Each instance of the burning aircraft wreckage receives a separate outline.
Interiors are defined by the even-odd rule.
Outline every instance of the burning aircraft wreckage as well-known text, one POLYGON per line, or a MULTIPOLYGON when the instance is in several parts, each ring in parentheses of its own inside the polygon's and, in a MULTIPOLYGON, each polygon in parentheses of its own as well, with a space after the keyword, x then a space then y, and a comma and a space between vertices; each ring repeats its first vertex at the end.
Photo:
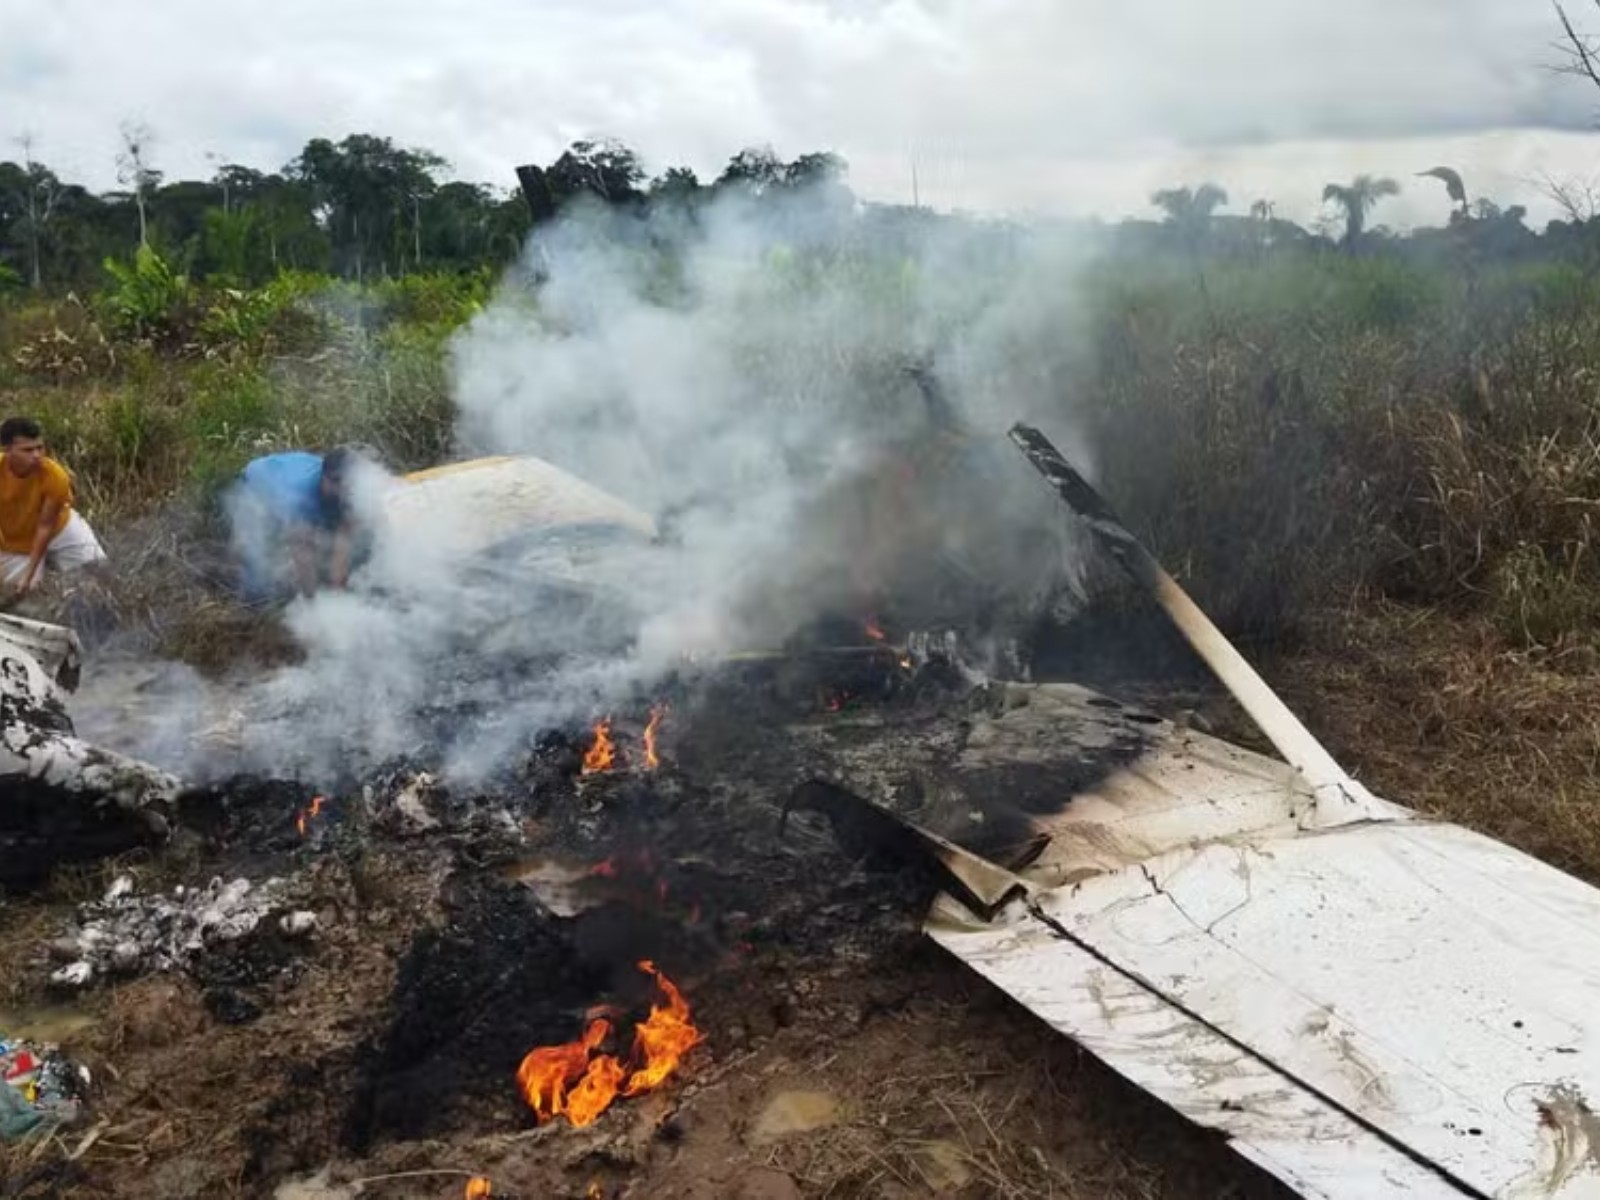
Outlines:
MULTIPOLYGON (((1376 798, 1341 769, 1040 433, 1019 425, 1011 438, 1100 547, 1150 593, 1282 755, 1270 759, 1074 685, 986 678, 962 660, 961 640, 863 624, 856 645, 734 656, 677 679, 633 713, 603 714, 589 730, 544 733, 508 781, 464 792, 411 763, 376 772, 337 795, 261 780, 202 789, 75 739, 63 702, 80 664, 75 637, 58 627, 5 619, 0 878, 12 892, 39 886, 53 866, 161 843, 189 871, 222 872, 202 885, 146 889, 125 876, 46 946, 40 971, 64 989, 164 971, 188 972, 216 1021, 245 1026, 295 999, 297 986, 331 956, 346 987, 366 968, 391 970, 387 1004, 354 1019, 351 1046, 265 1051, 308 1114, 278 1098, 257 1109, 233 1183, 259 1190, 332 1159, 472 1128, 593 1136, 620 1106, 646 1105, 654 1137, 672 1128, 672 1107, 763 1021, 836 1020, 819 993, 772 992, 779 954, 811 961, 823 979, 838 961, 892 961, 895 931, 912 926, 1037 1017, 1300 1194, 1352 1200, 1386 1195, 1573 1199, 1600 1195, 1600 893, 1502 844, 1376 798), (427 863, 402 880, 384 864, 427 863)), ((560 526, 566 497, 648 538, 652 522, 537 461, 502 460, 429 474, 402 503, 428 505, 427 488, 489 489, 509 537, 525 516, 560 526)), ((619 1133, 599 1154, 571 1195, 620 1195, 630 1161, 619 1133)), ((474 1171, 452 1189, 500 1197, 517 1183, 474 1171)), ((318 1195, 379 1194, 323 1181, 318 1195)))

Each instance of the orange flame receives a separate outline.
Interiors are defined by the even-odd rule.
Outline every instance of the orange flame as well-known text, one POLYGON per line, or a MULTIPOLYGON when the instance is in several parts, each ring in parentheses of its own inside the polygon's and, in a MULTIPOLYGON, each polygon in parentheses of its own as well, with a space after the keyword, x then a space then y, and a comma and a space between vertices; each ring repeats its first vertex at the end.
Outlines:
POLYGON ((296 816, 296 827, 300 837, 305 837, 309 822, 319 815, 325 802, 325 797, 318 795, 313 798, 309 807, 298 812, 296 816))
POLYGON ((652 975, 665 1000, 665 1005, 653 1005, 649 1017, 635 1031, 634 1058, 643 1064, 634 1071, 623 1090, 625 1096, 634 1096, 657 1087, 673 1072, 684 1055, 703 1039, 703 1034, 693 1025, 689 1006, 675 985, 648 960, 638 964, 640 969, 652 975))
POLYGON ((614 1056, 600 1055, 591 1061, 585 1074, 568 1098, 567 1115, 569 1122, 575 1127, 584 1127, 593 1123, 615 1098, 627 1075, 626 1069, 614 1056))
POLYGON ((585 1200, 604 1200, 604 1194, 601 1184, 597 1181, 589 1183, 585 1196, 585 1200))
POLYGON ((492 1196, 492 1182, 489 1178, 481 1176, 474 1176, 468 1180, 465 1190, 465 1200, 486 1200, 492 1196))
POLYGON ((665 1002, 653 1004, 648 1018, 636 1027, 630 1069, 612 1055, 595 1053, 612 1031, 608 1020, 593 1019, 578 1042, 532 1050, 524 1059, 517 1073, 518 1086, 541 1124, 562 1113, 574 1127, 585 1127, 598 1118, 619 1094, 631 1097, 656 1088, 676 1069, 683 1056, 705 1036, 692 1024, 690 1008, 677 987, 646 960, 638 968, 652 975, 665 1002))
POLYGON ((653 770, 659 767, 660 763, 657 747, 657 737, 661 721, 666 711, 666 705, 658 705, 651 709, 649 721, 643 733, 643 738, 647 768, 653 770))
POLYGON ((567 1110, 567 1089, 585 1074, 591 1054, 605 1041, 611 1030, 610 1022, 598 1018, 590 1023, 580 1040, 562 1045, 535 1049, 525 1056, 517 1071, 517 1080, 525 1098, 541 1123, 567 1110))
POLYGON ((588 774, 610 770, 615 765, 615 746, 610 736, 610 718, 606 717, 597 722, 594 728, 594 742, 584 756, 582 767, 582 774, 588 774))
POLYGON ((866 634, 871 640, 879 642, 887 641, 886 634, 873 618, 868 618, 864 623, 864 630, 866 634))

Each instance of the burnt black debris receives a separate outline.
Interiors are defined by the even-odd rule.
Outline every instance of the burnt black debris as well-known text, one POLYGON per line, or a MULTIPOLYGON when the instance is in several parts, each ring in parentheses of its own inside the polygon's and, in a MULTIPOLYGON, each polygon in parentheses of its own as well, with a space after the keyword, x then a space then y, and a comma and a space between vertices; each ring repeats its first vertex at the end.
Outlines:
MULTIPOLYGON (((1142 752, 1154 730, 1133 711, 1006 685, 973 688, 956 673, 911 686, 897 654, 888 655, 897 685, 843 712, 819 711, 810 697, 839 678, 836 657, 804 655, 737 663, 679 685, 661 730, 661 768, 646 770, 640 744, 649 706, 613 717, 618 767, 585 775, 579 768, 593 731, 576 729, 540 736, 512 776, 473 794, 416 788, 416 775, 400 772, 368 784, 367 814, 395 808, 397 794, 424 794, 433 830, 409 843, 419 850, 453 847, 455 869, 442 894, 444 918, 405 955, 381 1028, 357 1053, 357 1084, 342 1127, 345 1146, 360 1154, 377 1143, 526 1125, 533 1117, 515 1090, 515 1070, 528 1050, 575 1040, 595 1005, 620 1013, 619 1045, 648 1007, 649 988, 637 962, 654 960, 683 988, 715 1054, 723 1030, 742 1040, 797 1022, 831 1019, 826 1005, 798 999, 788 980, 825 978, 841 961, 882 961, 887 971, 919 951, 921 920, 941 881, 887 820, 861 823, 851 800, 861 796, 996 860, 1013 861, 1033 841, 1029 815, 1059 807, 1142 752), (492 811, 519 833, 490 837, 492 811)), ((385 822, 372 820, 368 836, 395 836, 385 822)))
POLYGON ((0 893, 26 894, 44 885, 58 866, 98 861, 150 845, 155 841, 148 823, 134 812, 107 799, 64 800, 60 789, 39 783, 13 780, 5 782, 0 803, 0 893))
POLYGON ((827 982, 870 960, 886 979, 926 952, 920 924, 941 881, 894 830, 893 813, 998 862, 1013 862, 1034 839, 1030 818, 1059 807, 1141 753, 1158 728, 1125 707, 1092 705, 1079 693, 1004 684, 976 685, 965 663, 911 654, 893 625, 881 639, 846 621, 828 632, 855 644, 812 645, 686 670, 661 691, 608 714, 618 752, 614 769, 583 773, 592 726, 529 732, 525 754, 501 775, 469 785, 445 779, 437 747, 345 780, 304 783, 241 778, 180 800, 185 880, 283 878, 290 890, 255 927, 182 961, 215 1021, 242 1025, 263 1019, 313 971, 346 961, 363 913, 379 908, 397 940, 395 979, 385 1001, 350 1016, 349 1041, 318 1053, 311 1066, 329 1081, 315 1123, 269 1104, 253 1127, 252 1179, 324 1162, 333 1133, 355 1155, 387 1142, 514 1130, 534 1120, 515 1086, 516 1067, 530 1050, 576 1039, 596 1005, 610 1008, 621 1050, 654 995, 639 961, 656 962, 687 996, 713 1059, 793 1026, 823 1030, 867 1016, 830 1002, 827 982), (649 713, 665 706, 652 770, 642 748, 649 713), (856 800, 871 800, 880 819, 861 823, 856 800), (307 933, 288 918, 326 922, 307 933))
POLYGON ((609 971, 579 954, 572 924, 541 910, 531 891, 492 875, 463 875, 452 880, 447 889, 445 923, 419 937, 400 966, 388 1029, 358 1055, 358 1082, 345 1119, 343 1140, 353 1151, 364 1152, 375 1140, 424 1138, 454 1128, 475 1109, 510 1125, 521 1118, 511 1096, 515 1071, 523 1055, 536 1045, 568 1041, 580 1031, 584 1012, 607 989, 609 971))

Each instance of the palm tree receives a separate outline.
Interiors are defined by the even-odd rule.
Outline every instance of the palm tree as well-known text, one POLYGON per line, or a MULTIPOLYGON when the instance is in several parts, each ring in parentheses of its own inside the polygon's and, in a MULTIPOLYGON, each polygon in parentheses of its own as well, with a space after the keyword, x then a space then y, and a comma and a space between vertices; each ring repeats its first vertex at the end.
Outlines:
POLYGON ((1206 229, 1215 210, 1229 202, 1226 190, 1212 183, 1203 183, 1196 188, 1184 187, 1159 190, 1151 197, 1152 204, 1166 214, 1167 222, 1182 232, 1187 240, 1197 240, 1206 229))
POLYGON ((1447 167, 1438 167, 1419 173, 1419 177, 1429 177, 1437 179, 1445 184, 1450 199, 1460 206, 1460 211, 1465 215, 1468 211, 1468 195, 1461 175, 1456 171, 1447 167))
POLYGON ((1390 178, 1376 178, 1365 174, 1359 176, 1348 185, 1329 184, 1324 188, 1323 201, 1336 203, 1344 210, 1346 224, 1345 246, 1348 251, 1354 251, 1364 229, 1367 215, 1381 198, 1398 195, 1400 191, 1398 183, 1390 178))

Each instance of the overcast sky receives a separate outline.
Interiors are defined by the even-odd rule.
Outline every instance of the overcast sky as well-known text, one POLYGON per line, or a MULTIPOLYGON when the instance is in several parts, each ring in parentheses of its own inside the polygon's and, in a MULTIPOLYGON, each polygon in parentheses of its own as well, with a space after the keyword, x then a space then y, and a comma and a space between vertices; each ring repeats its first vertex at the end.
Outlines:
MULTIPOLYGON (((1440 221, 1449 209, 1441 186, 1414 173, 1444 163, 1462 169, 1473 192, 1552 215, 1538 180, 1600 181, 1600 90, 1551 72, 1559 27, 1549 0, 910 0, 250 0, 0 0, 0 137, 33 133, 38 156, 72 179, 113 187, 118 124, 140 119, 157 133, 156 164, 172 177, 209 174, 208 155, 276 169, 313 136, 373 131, 444 154, 460 177, 512 186, 518 162, 547 162, 575 137, 613 134, 638 149, 654 169, 681 162, 711 174, 740 146, 770 142, 785 158, 818 148, 844 154, 857 191, 873 199, 909 200, 915 161, 923 203, 993 212, 1138 214, 1154 186, 1214 179, 1230 191, 1236 211, 1271 197, 1282 215, 1311 219, 1324 183, 1366 171, 1400 176, 1407 192, 1378 211, 1377 222, 1440 221)), ((1589 0, 1571 0, 1583 16, 1600 16, 1589 0)))

